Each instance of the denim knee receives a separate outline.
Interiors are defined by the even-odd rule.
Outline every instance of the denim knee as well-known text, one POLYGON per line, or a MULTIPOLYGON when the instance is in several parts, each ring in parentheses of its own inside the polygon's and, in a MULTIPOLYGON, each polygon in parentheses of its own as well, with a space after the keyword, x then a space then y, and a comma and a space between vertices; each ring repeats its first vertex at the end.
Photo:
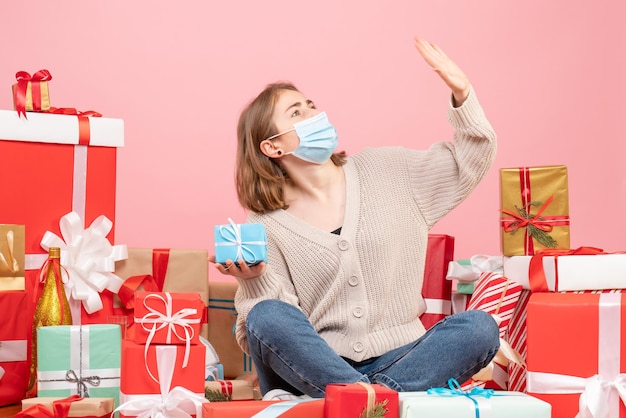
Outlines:
POLYGON ((473 344, 480 344, 490 351, 496 351, 499 347, 500 330, 498 325, 494 318, 489 314, 480 310, 472 310, 464 312, 464 318, 470 325, 470 329, 472 329, 471 337, 473 344))
POLYGON ((289 323, 288 312, 297 309, 291 305, 279 300, 273 299, 269 299, 258 302, 254 305, 249 312, 246 318, 246 327, 248 331, 252 331, 258 335, 266 335, 269 333, 273 333, 283 325, 282 322, 289 323))

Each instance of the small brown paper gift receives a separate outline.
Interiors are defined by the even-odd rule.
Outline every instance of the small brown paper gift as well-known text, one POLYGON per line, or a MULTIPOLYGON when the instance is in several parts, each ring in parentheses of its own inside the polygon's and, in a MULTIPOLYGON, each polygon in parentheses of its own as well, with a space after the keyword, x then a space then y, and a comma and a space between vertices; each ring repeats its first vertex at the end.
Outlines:
MULTIPOLYGON (((83 398, 72 402, 71 403, 67 417, 109 417, 114 409, 114 398, 83 398)), ((34 405, 41 405, 53 411, 53 402, 65 399, 61 397, 57 398, 53 397, 37 397, 22 400, 22 411, 34 405)))
MULTIPOLYGON (((115 274, 125 280, 131 277, 147 275, 152 275, 160 292, 166 292, 199 293, 205 305, 207 305, 209 296, 208 269, 208 251, 191 249, 150 249, 128 248, 128 259, 116 262, 115 274)), ((201 336, 208 339, 208 328, 205 322, 201 328, 201 336)), ((118 306, 122 305, 116 297, 118 306)), ((141 287, 135 290, 146 290, 141 287)))
POLYGON ((24 268, 25 258, 25 225, 0 224, 0 291, 21 290, 25 290, 24 268))
POLYGON ((235 326, 237 315, 234 305, 234 299, 238 286, 238 282, 227 282, 209 281, 209 294, 210 292, 209 305, 208 340, 213 346, 224 368, 224 374, 225 378, 236 378, 253 372, 255 373, 251 357, 244 353, 239 346, 235 337, 235 326))
POLYGON ((252 384, 248 381, 244 380, 220 380, 216 381, 209 381, 205 382, 205 396, 210 400, 206 392, 213 392, 219 397, 223 397, 228 400, 253 400, 257 398, 252 384))
POLYGON ((539 250, 548 248, 565 249, 570 249, 570 229, 567 168, 562 165, 557 166, 523 167, 500 169, 500 175, 502 252, 504 256, 527 255, 533 255, 539 250))

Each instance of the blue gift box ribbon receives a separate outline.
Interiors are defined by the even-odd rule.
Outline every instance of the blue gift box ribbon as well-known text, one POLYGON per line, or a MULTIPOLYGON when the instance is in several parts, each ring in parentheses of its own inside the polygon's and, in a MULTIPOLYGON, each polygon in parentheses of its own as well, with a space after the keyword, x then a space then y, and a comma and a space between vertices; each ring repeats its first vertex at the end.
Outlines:
POLYGON ((456 379, 451 378, 447 381, 450 388, 431 388, 427 390, 427 394, 448 397, 462 396, 471 400, 475 407, 475 417, 480 418, 480 410, 478 402, 474 397, 483 397, 487 399, 495 395, 495 391, 492 389, 485 389, 476 387, 464 392, 456 379))
POLYGON ((248 264, 254 264, 260 261, 257 257, 254 251, 250 246, 266 245, 268 243, 264 240, 254 241, 243 241, 241 229, 241 225, 236 223, 230 218, 228 218, 230 225, 220 225, 218 229, 221 238, 224 239, 224 242, 215 242, 215 246, 237 246, 237 252, 233 261, 237 262, 239 259, 243 259, 248 264))

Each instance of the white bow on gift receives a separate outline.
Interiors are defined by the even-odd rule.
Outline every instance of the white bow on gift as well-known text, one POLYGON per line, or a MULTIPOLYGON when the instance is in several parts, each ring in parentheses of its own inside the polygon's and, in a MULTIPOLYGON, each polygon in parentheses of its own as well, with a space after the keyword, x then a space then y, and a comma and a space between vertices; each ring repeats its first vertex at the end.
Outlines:
POLYGON ((241 225, 237 224, 229 217, 228 220, 230 225, 219 225, 219 231, 220 235, 226 242, 215 242, 216 246, 237 246, 237 254, 232 258, 236 261, 242 259, 247 263, 251 264, 259 261, 254 252, 249 246, 261 245, 265 245, 267 241, 243 241, 241 230, 241 225))
POLYGON ((161 395, 133 395, 121 394, 121 404, 114 411, 129 416, 137 416, 137 418, 191 418, 192 413, 198 417, 202 417, 202 404, 209 401, 203 395, 195 393, 181 386, 177 386, 170 390, 175 368, 177 353, 177 347, 172 345, 160 345, 155 347, 161 395))
MULTIPOLYGON (((163 329, 167 330, 166 344, 172 344, 172 334, 180 341, 185 341, 185 352, 182 367, 187 367, 190 350, 191 341, 195 333, 191 324, 196 324, 200 323, 200 318, 186 318, 190 316, 197 316, 197 309, 193 308, 185 308, 173 313, 173 301, 170 292, 165 292, 165 297, 157 293, 150 293, 145 296, 143 303, 148 312, 147 314, 140 318, 135 317, 135 321, 141 324, 143 329, 149 333, 145 345, 145 353, 144 357, 147 358, 150 345, 157 331, 163 329), (150 305, 150 299, 156 299, 157 303, 162 302, 165 313, 150 305), (179 334, 179 328, 184 331, 184 335, 179 334)), ((147 366, 146 367, 148 372, 154 381, 158 381, 154 376, 147 366)))
POLYGON ((77 212, 71 212, 61 217, 60 224, 61 237, 49 231, 45 233, 41 241, 41 247, 47 251, 52 247, 59 247, 61 251, 61 264, 64 268, 63 274, 69 276, 63 278, 69 298, 81 302, 86 312, 91 314, 103 308, 100 292, 106 289, 116 294, 124 281, 113 273, 115 269, 115 262, 128 258, 126 245, 112 245, 106 237, 112 228, 112 223, 106 216, 102 215, 95 219, 87 229, 83 229, 83 224, 77 212))
POLYGON ((455 261, 449 262, 446 279, 451 280, 457 280, 463 283, 469 283, 476 282, 483 272, 503 273, 503 261, 501 256, 475 255, 470 258, 470 265, 468 266, 455 261))

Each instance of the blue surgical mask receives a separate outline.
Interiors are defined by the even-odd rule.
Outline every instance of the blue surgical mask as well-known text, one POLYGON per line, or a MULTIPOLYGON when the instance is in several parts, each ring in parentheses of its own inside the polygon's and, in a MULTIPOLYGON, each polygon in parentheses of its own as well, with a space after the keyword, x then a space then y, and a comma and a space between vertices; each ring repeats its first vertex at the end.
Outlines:
POLYGON ((285 155, 291 154, 305 161, 318 164, 322 164, 328 161, 338 146, 338 137, 335 128, 329 121, 325 111, 300 122, 295 123, 293 128, 270 137, 266 139, 272 139, 291 131, 295 131, 300 140, 299 146, 294 151, 283 154, 285 155))

